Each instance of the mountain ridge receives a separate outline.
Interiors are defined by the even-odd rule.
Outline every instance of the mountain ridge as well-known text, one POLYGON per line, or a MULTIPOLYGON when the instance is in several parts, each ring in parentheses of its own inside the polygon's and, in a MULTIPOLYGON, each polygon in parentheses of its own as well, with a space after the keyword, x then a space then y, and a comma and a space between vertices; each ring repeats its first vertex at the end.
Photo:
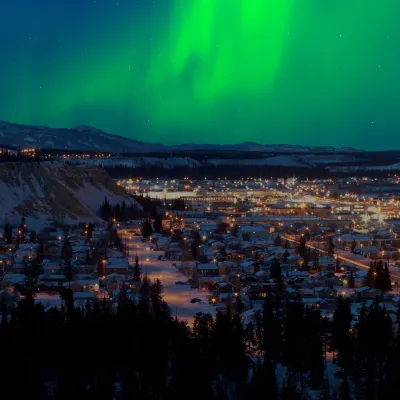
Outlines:
POLYGON ((159 143, 149 143, 108 133, 94 127, 83 125, 72 128, 55 128, 14 123, 0 120, 0 143, 7 146, 34 147, 44 149, 59 149, 95 151, 119 153, 143 153, 177 151, 210 150, 223 150, 257 152, 270 152, 274 153, 287 152, 299 153, 316 152, 324 153, 333 152, 365 152, 349 147, 335 148, 331 146, 312 146, 281 144, 261 144, 249 141, 237 144, 203 144, 187 143, 169 146, 159 143))

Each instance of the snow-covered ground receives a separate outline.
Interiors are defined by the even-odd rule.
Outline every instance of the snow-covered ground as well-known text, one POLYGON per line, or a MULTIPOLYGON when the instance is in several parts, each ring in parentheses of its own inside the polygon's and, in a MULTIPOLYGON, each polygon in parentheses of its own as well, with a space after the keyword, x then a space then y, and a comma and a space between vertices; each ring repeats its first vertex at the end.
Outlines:
POLYGON ((280 155, 280 156, 258 159, 209 159, 207 163, 217 166, 222 165, 249 165, 272 166, 277 166, 300 167, 308 167, 308 165, 300 161, 296 157, 285 155, 280 155))
POLYGON ((323 155, 310 154, 299 157, 302 161, 312 166, 337 164, 351 162, 357 162, 355 161, 362 162, 366 160, 357 156, 351 155, 338 154, 328 155, 323 155))
POLYGON ((147 274, 150 280, 160 279, 163 285, 164 291, 164 299, 169 305, 173 314, 178 316, 178 318, 185 320, 192 326, 195 314, 199 312, 208 313, 214 316, 216 315, 215 307, 211 305, 206 297, 208 293, 193 289, 188 285, 179 285, 174 282, 179 281, 187 281, 189 277, 185 276, 178 272, 174 266, 172 266, 173 261, 165 261, 157 260, 159 255, 164 255, 164 251, 156 251, 146 250, 150 246, 149 242, 141 243, 141 237, 133 237, 127 240, 131 256, 129 261, 132 265, 135 260, 136 252, 140 259, 142 266, 142 272, 147 274), (190 303, 191 298, 198 298, 203 301, 200 303, 190 303))
POLYGON ((195 168, 193 167, 198 167, 202 164, 193 158, 187 157, 168 157, 164 158, 152 157, 133 157, 131 158, 114 158, 70 159, 64 160, 66 162, 78 165, 93 165, 107 167, 123 166, 133 168, 155 166, 161 166, 165 168, 184 167, 195 168))
POLYGON ((346 172, 367 171, 399 171, 400 169, 400 163, 396 163, 394 164, 379 166, 344 166, 342 167, 338 166, 328 167, 328 169, 332 172, 346 172))

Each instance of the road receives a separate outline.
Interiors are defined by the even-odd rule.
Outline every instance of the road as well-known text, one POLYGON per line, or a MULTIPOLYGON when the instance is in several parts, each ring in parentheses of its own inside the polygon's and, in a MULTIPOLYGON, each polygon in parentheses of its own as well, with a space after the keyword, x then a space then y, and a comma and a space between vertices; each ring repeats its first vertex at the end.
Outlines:
MULTIPOLYGON (((359 269, 369 270, 370 260, 366 259, 359 259, 354 256, 356 255, 346 251, 340 250, 335 252, 336 257, 341 260, 352 264, 357 266, 359 269)), ((396 282, 398 286, 400 282, 400 271, 394 271, 392 268, 390 271, 392 281, 396 282)), ((324 250, 314 246, 307 244, 306 247, 317 250, 321 253, 328 254, 328 252, 324 250)), ((297 240, 290 238, 290 236, 286 236, 287 241, 299 244, 297 240)))
POLYGON ((142 268, 142 273, 147 274, 149 279, 153 281, 158 278, 161 280, 164 290, 164 299, 170 307, 173 315, 177 315, 178 318, 186 321, 191 325, 194 319, 194 315, 199 312, 208 313, 215 316, 216 310, 214 306, 210 305, 207 296, 209 292, 199 291, 190 287, 190 285, 177 285, 175 281, 187 281, 188 277, 183 275, 176 270, 171 261, 163 261, 157 259, 159 255, 164 255, 165 251, 154 251, 150 250, 151 242, 141 242, 141 237, 135 236, 128 236, 121 231, 119 233, 128 246, 130 254, 129 263, 134 265, 136 253, 139 257, 142 268), (190 303, 191 298, 198 298, 203 301, 200 303, 190 303))

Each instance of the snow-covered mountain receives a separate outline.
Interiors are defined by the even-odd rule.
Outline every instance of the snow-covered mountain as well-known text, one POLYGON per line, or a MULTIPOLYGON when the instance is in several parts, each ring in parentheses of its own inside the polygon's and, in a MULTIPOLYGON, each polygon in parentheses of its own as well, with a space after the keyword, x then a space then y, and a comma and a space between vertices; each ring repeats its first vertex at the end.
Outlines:
POLYGON ((94 166, 68 166, 56 163, 11 163, 0 163, 0 200, 2 215, 2 219, 17 224, 23 214, 29 220, 31 226, 44 221, 54 221, 71 223, 99 221, 97 213, 106 195, 110 204, 122 203, 124 201, 128 204, 133 204, 138 208, 142 208, 139 204, 111 179, 104 169, 94 166))
POLYGON ((146 143, 116 135, 112 135, 92 127, 82 126, 70 129, 62 128, 54 128, 22 125, 0 121, 0 144, 11 146, 32 147, 46 149, 57 149, 86 150, 108 152, 148 152, 163 151, 164 146, 160 144, 154 144, 146 143))
POLYGON ((81 126, 69 129, 65 128, 54 128, 39 126, 31 126, 0 121, 0 144, 10 146, 33 147, 44 149, 56 149, 85 150, 120 153, 143 153, 177 151, 212 150, 275 153, 297 154, 318 153, 327 153, 338 152, 342 153, 358 151, 352 148, 315 147, 296 145, 267 145, 248 142, 237 144, 184 144, 171 146, 167 146, 157 143, 147 143, 116 135, 109 134, 101 130, 87 126, 81 126))

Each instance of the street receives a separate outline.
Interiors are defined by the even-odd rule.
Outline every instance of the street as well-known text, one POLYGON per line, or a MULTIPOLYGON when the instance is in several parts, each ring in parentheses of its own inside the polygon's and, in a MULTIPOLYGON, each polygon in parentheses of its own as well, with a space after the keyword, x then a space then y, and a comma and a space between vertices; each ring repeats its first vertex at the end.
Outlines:
MULTIPOLYGON (((356 255, 350 252, 342 250, 334 251, 337 258, 341 260, 355 265, 361 269, 368 270, 370 265, 371 260, 364 258, 357 258, 356 255)), ((400 271, 393 271, 395 267, 390 269, 391 278, 398 286, 400 282, 400 271)), ((308 248, 314 249, 323 254, 328 254, 328 252, 324 250, 314 246, 307 244, 308 248)), ((290 237, 286 236, 286 239, 290 242, 294 243, 299 244, 299 241, 290 238, 290 237)))
POLYGON ((140 236, 126 236, 121 230, 120 235, 129 247, 129 263, 133 265, 135 262, 136 253, 138 255, 142 269, 142 274, 147 274, 148 278, 152 281, 158 278, 161 280, 164 290, 163 297, 170 307, 173 316, 177 315, 178 318, 186 321, 192 326, 195 313, 209 313, 214 316, 216 312, 215 307, 210 305, 206 296, 208 292, 199 291, 190 287, 190 285, 181 285, 174 283, 177 281, 187 281, 190 277, 185 276, 178 272, 174 266, 172 266, 172 261, 165 261, 156 259, 161 255, 164 256, 165 251, 153 251, 150 249, 151 243, 148 241, 142 242, 140 236), (198 298, 203 301, 200 303, 190 303, 191 298, 198 298))

